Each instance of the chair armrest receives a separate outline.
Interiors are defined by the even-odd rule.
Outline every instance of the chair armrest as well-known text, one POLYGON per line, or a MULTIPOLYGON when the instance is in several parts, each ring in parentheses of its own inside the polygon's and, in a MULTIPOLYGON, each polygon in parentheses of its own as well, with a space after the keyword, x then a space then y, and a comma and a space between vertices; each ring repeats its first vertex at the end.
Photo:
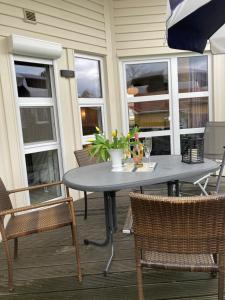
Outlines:
POLYGON ((5 210, 0 212, 0 216, 4 216, 8 214, 12 214, 16 213, 30 210, 38 208, 46 207, 58 204, 66 203, 67 202, 72 202, 73 204, 73 198, 71 197, 67 197, 69 198, 65 198, 51 201, 48 202, 35 204, 23 207, 13 209, 5 210))
POLYGON ((54 186, 63 184, 63 182, 61 181, 56 181, 58 182, 54 182, 45 184, 37 185, 28 187, 20 188, 6 191, 9 193, 7 194, 10 194, 20 192, 33 190, 37 189, 41 189, 41 188, 54 186))

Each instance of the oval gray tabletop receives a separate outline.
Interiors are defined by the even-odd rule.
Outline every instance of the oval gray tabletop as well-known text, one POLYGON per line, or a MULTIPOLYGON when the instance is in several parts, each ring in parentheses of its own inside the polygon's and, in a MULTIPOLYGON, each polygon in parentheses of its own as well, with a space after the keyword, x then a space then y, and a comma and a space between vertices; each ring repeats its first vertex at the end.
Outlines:
POLYGON ((63 179, 64 184, 69 187, 76 190, 93 192, 98 191, 102 192, 107 191, 117 191, 122 189, 131 188, 147 185, 161 183, 176 180, 181 180, 215 171, 219 168, 219 164, 206 158, 204 163, 196 164, 191 164, 181 163, 181 155, 163 155, 159 156, 152 156, 150 160, 158 163, 153 171, 145 172, 111 172, 111 163, 107 162, 73 169, 64 174, 63 179))

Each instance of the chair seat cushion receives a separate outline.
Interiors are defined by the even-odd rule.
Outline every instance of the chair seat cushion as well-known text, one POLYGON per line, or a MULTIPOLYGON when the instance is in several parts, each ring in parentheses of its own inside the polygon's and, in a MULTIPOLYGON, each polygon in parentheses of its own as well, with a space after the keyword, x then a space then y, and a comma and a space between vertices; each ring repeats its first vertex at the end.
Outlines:
POLYGON ((215 263, 211 254, 182 254, 158 252, 148 251, 143 252, 143 258, 141 261, 142 264, 148 266, 163 269, 168 269, 192 271, 201 272, 213 271, 217 271, 218 267, 215 263))
POLYGON ((7 225, 6 229, 6 233, 8 240, 16 237, 23 236, 34 233, 53 229, 68 225, 72 222, 68 204, 61 204, 56 206, 45 209, 32 211, 32 212, 22 214, 11 217, 7 225))

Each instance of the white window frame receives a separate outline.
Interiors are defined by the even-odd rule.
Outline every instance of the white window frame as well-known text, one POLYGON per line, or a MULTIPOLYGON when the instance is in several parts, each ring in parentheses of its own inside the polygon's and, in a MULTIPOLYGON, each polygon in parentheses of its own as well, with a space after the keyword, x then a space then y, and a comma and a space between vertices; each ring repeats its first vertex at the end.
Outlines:
POLYGON ((82 145, 85 145, 90 144, 90 139, 94 139, 94 134, 92 135, 83 135, 82 121, 81 112, 81 108, 84 107, 101 107, 101 115, 102 121, 103 131, 107 136, 107 132, 106 109, 106 94, 105 85, 104 64, 104 60, 102 57, 98 56, 75 53, 74 56, 74 68, 76 71, 76 57, 81 58, 100 61, 99 62, 100 70, 100 77, 102 93, 102 97, 100 98, 79 98, 78 95, 78 86, 77 81, 76 79, 76 84, 77 98, 79 109, 80 134, 81 135, 82 145))
MULTIPOLYGON (((28 179, 26 165, 25 155, 35 153, 54 150, 57 150, 58 163, 59 171, 59 177, 61 178, 63 174, 62 147, 60 138, 59 119, 57 105, 56 89, 54 73, 54 62, 51 60, 26 57, 15 55, 10 55, 11 67, 12 74, 14 95, 15 95, 16 107, 17 122, 19 130, 19 136, 20 146, 22 150, 23 154, 23 168, 22 172, 24 184, 28 186, 28 179), (50 78, 52 97, 41 98, 37 97, 18 97, 15 65, 15 61, 34 63, 47 65, 49 66, 50 78), (22 123, 20 111, 21 107, 52 107, 54 116, 53 124, 55 128, 53 128, 55 132, 53 133, 55 140, 38 142, 24 143, 23 140, 22 123)), ((61 196, 49 200, 49 201, 60 198, 64 195, 64 191, 61 186, 61 196)), ((26 193, 26 199, 27 203, 30 203, 29 193, 26 193)))
POLYGON ((171 140, 170 144, 171 148, 171 154, 180 154, 181 151, 180 146, 180 135, 184 134, 188 134, 203 133, 205 128, 194 128, 180 129, 179 118, 179 99, 193 97, 208 97, 208 107, 209 121, 213 120, 212 85, 212 62, 211 55, 207 53, 203 55, 208 56, 208 92, 202 92, 179 93, 178 88, 178 71, 177 66, 178 58, 182 57, 186 57, 201 56, 198 54, 186 54, 188 53, 177 56, 148 58, 122 59, 119 63, 121 90, 122 99, 121 104, 123 131, 125 135, 129 131, 128 108, 128 103, 131 102, 148 101, 152 101, 169 100, 170 118, 170 130, 154 131, 144 132, 140 134, 141 137, 145 137, 164 136, 170 135, 171 140), (169 93, 167 94, 159 95, 134 97, 132 96, 127 96, 126 75, 126 65, 129 64, 152 63, 156 63, 158 62, 168 62, 168 85, 169 93))

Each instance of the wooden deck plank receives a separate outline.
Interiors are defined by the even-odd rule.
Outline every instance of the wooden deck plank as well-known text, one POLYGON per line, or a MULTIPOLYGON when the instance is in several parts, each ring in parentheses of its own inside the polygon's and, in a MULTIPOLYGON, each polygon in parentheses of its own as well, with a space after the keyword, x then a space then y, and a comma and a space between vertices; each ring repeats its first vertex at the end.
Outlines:
MULTIPOLYGON (((12 294, 7 291, 7 267, 5 257, 0 244, 0 300, 30 300, 69 299, 90 300, 104 299, 108 300, 117 299, 131 300, 136 298, 136 274, 135 269, 133 235, 124 235, 122 231, 129 204, 128 191, 120 191, 117 198, 119 231, 115 234, 115 246, 116 254, 110 272, 106 278, 102 273, 105 263, 110 251, 109 247, 99 248, 90 245, 86 247, 83 243, 84 238, 100 239, 104 237, 104 216, 102 195, 90 194, 89 209, 89 215, 87 220, 83 219, 82 211, 78 213, 78 226, 83 277, 83 283, 79 284, 75 277, 76 268, 74 252, 71 242, 70 230, 65 228, 20 239, 19 244, 19 258, 14 264, 15 290, 12 294)), ((217 279, 210 278, 209 274, 167 271, 146 270, 144 274, 144 288, 146 299, 157 300, 169 300, 173 299, 180 300, 190 299, 195 300, 217 300, 217 279)), ((166 192, 165 186, 149 191, 153 193, 166 192)), ((83 209, 83 200, 79 200, 75 205, 78 210, 83 209)))

